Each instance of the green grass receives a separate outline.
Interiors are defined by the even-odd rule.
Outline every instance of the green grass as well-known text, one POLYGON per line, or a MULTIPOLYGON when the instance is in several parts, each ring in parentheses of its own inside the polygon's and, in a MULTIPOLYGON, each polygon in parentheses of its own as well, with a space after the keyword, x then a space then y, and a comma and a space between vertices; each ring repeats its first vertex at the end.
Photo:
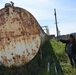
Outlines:
POLYGON ((51 42, 53 49, 59 61, 63 71, 64 75, 76 75, 76 68, 75 67, 71 67, 68 57, 65 51, 65 44, 64 44, 53 39, 49 42, 51 42))
POLYGON ((67 59, 68 59, 67 55, 65 51, 65 44, 62 43, 53 39, 52 38, 51 42, 53 49, 59 61, 63 63, 64 62, 68 63, 66 62, 68 62, 67 59), (65 58, 66 58, 66 59, 65 60, 65 58))

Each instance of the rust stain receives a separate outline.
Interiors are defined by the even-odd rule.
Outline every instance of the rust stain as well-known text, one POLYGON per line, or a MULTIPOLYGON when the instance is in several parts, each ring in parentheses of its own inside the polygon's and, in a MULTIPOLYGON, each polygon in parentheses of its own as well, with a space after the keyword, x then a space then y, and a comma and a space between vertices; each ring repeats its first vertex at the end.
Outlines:
POLYGON ((23 63, 23 64, 27 63, 27 58, 25 58, 25 55, 22 55, 21 60, 23 63))
POLYGON ((35 55, 36 54, 35 50, 33 53, 32 51, 32 55, 35 55))
POLYGON ((8 60, 6 56, 1 56, 1 57, 3 60, 3 64, 6 62, 8 65, 8 60))
POLYGON ((15 55, 13 58, 13 59, 15 63, 19 63, 20 55, 15 55))
POLYGON ((28 52, 27 56, 29 56, 31 54, 28 52))
POLYGON ((1 13, 0 16, 0 25, 3 25, 5 22, 5 18, 3 13, 1 13))
POLYGON ((19 21, 21 19, 17 18, 12 18, 12 23, 16 21, 19 21))
POLYGON ((7 7, 5 11, 7 14, 8 16, 9 14, 9 7, 7 7))
POLYGON ((4 8, 0 10, 0 54, 3 53, 3 55, 0 55, 0 58, 1 56, 3 62, 1 63, 5 64, 3 65, 9 67, 13 65, 14 66, 20 66, 29 62, 34 58, 38 51, 41 44, 41 36, 42 38, 41 31, 43 34, 43 31, 38 23, 32 14, 26 10, 18 7, 6 7, 8 8, 4 8), (9 54, 6 53, 9 52, 9 54), (9 57, 9 59, 6 58, 9 57), (12 62, 14 63, 11 63, 12 62))
POLYGON ((9 60, 8 58, 8 62, 11 62, 13 60, 11 59, 9 60))

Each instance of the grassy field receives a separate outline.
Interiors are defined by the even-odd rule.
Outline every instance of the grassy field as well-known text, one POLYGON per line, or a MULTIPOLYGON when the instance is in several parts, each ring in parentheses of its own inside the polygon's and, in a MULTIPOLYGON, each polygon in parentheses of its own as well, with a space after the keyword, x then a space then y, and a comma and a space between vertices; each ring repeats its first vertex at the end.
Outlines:
POLYGON ((53 39, 49 42, 51 42, 53 49, 59 61, 63 71, 64 75, 76 75, 76 68, 75 67, 71 67, 68 57, 65 51, 65 44, 64 44, 53 39))

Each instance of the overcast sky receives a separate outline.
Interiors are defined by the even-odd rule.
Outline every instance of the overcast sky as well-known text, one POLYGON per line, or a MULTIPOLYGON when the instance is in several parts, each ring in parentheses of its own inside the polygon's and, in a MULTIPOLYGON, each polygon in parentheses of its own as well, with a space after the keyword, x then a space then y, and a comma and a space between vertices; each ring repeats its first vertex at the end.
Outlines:
MULTIPOLYGON (((16 6, 23 8, 27 10, 33 14, 33 15, 37 20, 41 26, 46 26, 46 24, 49 28, 50 32, 50 34, 56 34, 55 20, 54 15, 54 8, 56 8, 57 15, 57 19, 59 23, 58 22, 58 27, 60 31, 60 33, 61 35, 66 34, 67 34, 71 33, 76 32, 76 0, 11 0, 15 3, 15 7, 16 6)), ((0 0, 0 9, 3 8, 5 3, 9 3, 11 1, 9 0, 0 0)))

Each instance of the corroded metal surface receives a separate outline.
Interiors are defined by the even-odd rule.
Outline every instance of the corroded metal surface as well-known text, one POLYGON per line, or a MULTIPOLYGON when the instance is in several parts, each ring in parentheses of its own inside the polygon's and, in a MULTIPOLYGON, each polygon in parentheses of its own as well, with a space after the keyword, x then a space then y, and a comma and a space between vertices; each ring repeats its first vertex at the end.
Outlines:
POLYGON ((0 63, 5 66, 8 67, 16 66, 20 66, 25 64, 27 63, 34 58, 34 57, 37 53, 39 49, 41 44, 44 42, 46 34, 45 36, 45 34, 34 17, 27 11, 23 9, 22 8, 9 6, 9 7, 4 8, 0 10, 0 63))

